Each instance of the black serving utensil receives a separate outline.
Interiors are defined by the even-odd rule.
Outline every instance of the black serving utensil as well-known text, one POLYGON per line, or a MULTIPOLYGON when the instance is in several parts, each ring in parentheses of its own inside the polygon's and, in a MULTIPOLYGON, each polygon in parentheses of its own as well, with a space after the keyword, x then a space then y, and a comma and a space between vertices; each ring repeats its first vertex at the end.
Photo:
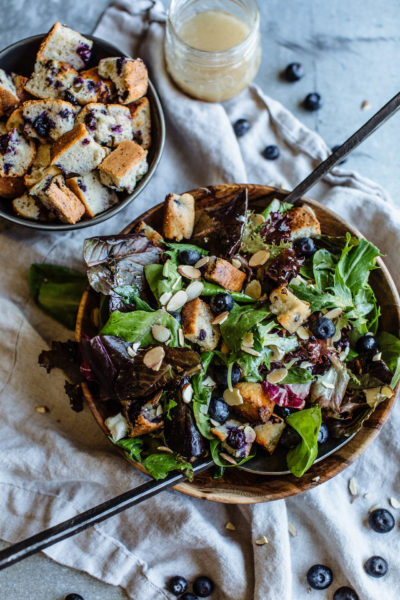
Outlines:
MULTIPOLYGON (((0 571, 46 548, 78 533, 156 495, 160 492, 188 479, 182 472, 175 472, 168 475, 165 479, 158 481, 152 479, 141 485, 102 503, 67 520, 17 543, 10 546, 0 552, 0 571)), ((208 459, 197 460, 193 467, 194 476, 210 468, 215 463, 208 459)))

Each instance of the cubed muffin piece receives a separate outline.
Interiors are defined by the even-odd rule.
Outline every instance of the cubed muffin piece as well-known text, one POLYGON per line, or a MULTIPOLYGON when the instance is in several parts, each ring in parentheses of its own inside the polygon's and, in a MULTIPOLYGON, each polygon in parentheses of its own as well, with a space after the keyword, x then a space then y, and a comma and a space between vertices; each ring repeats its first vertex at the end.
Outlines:
POLYGON ((85 208, 78 198, 66 185, 62 174, 52 178, 46 177, 29 191, 30 194, 38 198, 45 208, 56 215, 61 222, 73 224, 79 221, 85 212, 85 208))
POLYGON ((260 383, 244 382, 239 382, 234 387, 239 390, 243 401, 241 404, 233 406, 232 407, 233 412, 239 417, 247 420, 252 423, 265 423, 270 418, 275 406, 275 402, 273 401, 260 383))
POLYGON ((160 233, 143 221, 140 221, 134 229, 135 233, 144 232, 148 240, 152 242, 155 246, 163 247, 163 238, 160 233))
POLYGON ((236 458, 241 459, 248 456, 255 438, 255 433, 253 428, 247 423, 242 423, 234 419, 229 419, 225 424, 217 426, 211 428, 211 433, 221 441, 223 449, 236 458))
POLYGON ((132 139, 132 121, 131 114, 128 108, 117 104, 110 104, 106 105, 99 103, 90 103, 83 108, 76 119, 76 123, 84 123, 90 133, 98 143, 111 147, 114 147, 123 141, 132 139))
POLYGON ((311 314, 309 303, 298 299, 286 285, 282 285, 271 292, 270 296, 271 308, 271 312, 275 314, 279 323, 290 333, 295 333, 300 326, 306 321, 311 314))
POLYGON ((0 138, 0 176, 19 177, 24 175, 34 160, 36 152, 35 144, 30 140, 27 139, 14 128, 7 134, 3 134, 0 138))
POLYGON ((6 128, 8 132, 15 128, 20 133, 24 133, 24 120, 22 114, 22 107, 17 107, 19 108, 14 109, 7 120, 6 124, 6 128))
POLYGON ((246 279, 246 274, 242 271, 234 266, 229 262, 224 259, 211 256, 209 261, 206 265, 204 273, 204 278, 209 281, 214 283, 232 292, 240 292, 246 279))
POLYGON ((11 76, 2 69, 0 69, 0 117, 6 114, 16 106, 19 104, 20 100, 18 96, 17 90, 13 80, 11 76))
POLYGON ((24 131, 26 135, 44 142, 51 140, 56 141, 65 133, 73 129, 77 110, 71 103, 57 99, 51 99, 47 100, 31 100, 23 103, 22 108, 22 116, 24 120, 24 131))
POLYGON ((142 146, 146 150, 151 146, 151 119, 150 104, 147 97, 144 97, 136 102, 129 105, 128 107, 130 111, 132 119, 132 128, 134 141, 142 146))
POLYGON ((25 85, 27 82, 29 78, 21 75, 16 74, 12 74, 12 78, 15 86, 16 87, 17 95, 21 103, 26 101, 33 98, 31 96, 26 90, 25 92, 25 85))
POLYGON ((160 402, 162 394, 158 392, 154 397, 143 405, 138 412, 137 410, 137 406, 134 402, 131 411, 129 405, 125 411, 124 410, 129 426, 128 437, 135 437, 153 432, 162 429, 164 424, 163 417, 163 410, 160 402))
POLYGON ((288 214, 289 216, 290 235, 292 240, 293 240, 305 237, 314 237, 321 234, 320 224, 313 210, 307 206, 296 206, 289 210, 288 214))
POLYGON ((51 156, 51 164, 59 168, 63 173, 83 175, 95 169, 102 161, 106 155, 106 150, 96 142, 88 132, 86 128, 83 124, 79 124, 72 130, 63 135, 52 147, 51 156))
POLYGON ((104 160, 99 166, 100 177, 103 184, 117 191, 126 191, 130 194, 134 189, 136 184, 148 170, 147 157, 147 152, 133 141, 122 141, 104 160))
POLYGON ((211 325, 214 317, 208 304, 198 297, 184 305, 182 312, 182 326, 184 337, 191 342, 196 344, 204 351, 209 350, 213 350, 217 347, 220 337, 219 328, 215 325, 211 325))
POLYGON ((133 59, 125 57, 113 57, 101 59, 98 66, 98 71, 100 76, 106 79, 110 79, 115 84, 117 91, 119 101, 123 104, 129 104, 139 99, 147 93, 148 85, 148 76, 147 69, 142 59, 133 59))
POLYGON ((192 195, 188 194, 176 195, 178 194, 168 194, 164 203, 164 210, 163 231, 166 238, 177 241, 184 239, 190 239, 193 233, 195 214, 195 201, 192 195))
POLYGON ((30 188, 35 185, 45 177, 48 176, 54 177, 62 172, 55 166, 50 166, 51 158, 51 144, 39 144, 37 148, 35 159, 24 176, 24 181, 27 188, 30 188))
POLYGON ((256 436, 256 442, 269 452, 271 455, 275 450, 277 445, 286 425, 283 419, 276 415, 272 415, 270 419, 266 422, 255 426, 254 429, 256 436))
POLYGON ((26 192, 26 193, 19 197, 15 198, 12 202, 13 209, 17 216, 31 220, 38 221, 40 217, 41 213, 40 206, 37 200, 26 192))
POLYGON ((75 104, 85 105, 91 103, 105 103, 111 101, 113 92, 112 91, 112 83, 109 81, 105 81, 100 78, 97 67, 93 67, 93 68, 80 72, 74 80, 65 97, 65 99, 70 101, 75 104))
POLYGON ((46 60, 45 62, 37 61, 32 75, 25 85, 25 90, 33 96, 44 99, 53 98, 63 98, 65 92, 72 84, 78 75, 77 71, 67 63, 56 60, 46 60))
POLYGON ((56 22, 40 45, 37 55, 37 60, 43 61, 50 60, 57 60, 68 63, 78 70, 84 68, 90 59, 93 42, 79 33, 58 22, 56 22))
POLYGON ((99 175, 97 171, 93 171, 84 175, 67 179, 66 184, 85 206, 87 216, 92 217, 108 209, 118 202, 118 196, 114 191, 108 188, 101 183, 99 175))
POLYGON ((14 198, 22 195, 25 190, 24 177, 4 177, 0 176, 0 198, 14 198))

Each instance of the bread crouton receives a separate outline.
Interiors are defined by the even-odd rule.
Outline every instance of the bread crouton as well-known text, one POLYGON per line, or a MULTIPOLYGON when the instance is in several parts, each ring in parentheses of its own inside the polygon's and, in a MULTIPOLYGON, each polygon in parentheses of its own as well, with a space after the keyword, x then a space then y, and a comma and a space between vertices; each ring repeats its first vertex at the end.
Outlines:
POLYGON ((38 221, 40 219, 41 211, 40 206, 37 200, 32 196, 28 195, 28 193, 26 193, 21 196, 13 199, 12 204, 14 211, 18 216, 32 220, 38 221))
POLYGON ((244 419, 252 423, 264 423, 268 421, 275 407, 275 403, 269 396, 260 383, 244 382, 240 382, 233 387, 239 390, 243 400, 243 403, 232 407, 232 411, 239 417, 244 419))
POLYGON ((73 129, 76 113, 76 108, 69 102, 58 99, 43 99, 39 100, 31 100, 27 101, 22 104, 22 114, 24 121, 24 133, 30 137, 38 139, 43 142, 50 140, 56 141, 65 133, 73 129))
POLYGON ((15 198, 18 196, 22 195, 25 189, 24 178, 22 177, 0 177, 0 197, 5 198, 15 198))
POLYGON ((147 97, 144 97, 136 102, 131 104, 127 107, 130 111, 132 119, 132 123, 133 139, 145 149, 145 150, 149 148, 151 144, 151 119, 150 104, 147 97))
POLYGON ((51 164, 57 166, 64 173, 70 173, 82 175, 95 169, 102 161, 106 155, 106 150, 96 142, 88 132, 86 128, 83 124, 79 124, 73 129, 64 134, 52 147, 51 157, 51 164))
POLYGON ((37 55, 37 60, 44 61, 49 59, 63 61, 68 63, 78 70, 84 68, 90 59, 93 42, 79 33, 60 23, 56 22, 40 45, 37 55))
POLYGON ((19 177, 24 175, 34 160, 36 152, 36 148, 34 142, 27 139, 14 128, 7 134, 1 136, 0 153, 0 176, 19 177))
POLYGON ((142 59, 133 59, 125 57, 110 57, 101 59, 98 66, 98 70, 99 74, 102 78, 109 79, 115 84, 118 95, 118 99, 121 104, 129 104, 139 99, 147 93, 148 83, 148 76, 147 69, 142 59))
POLYGON ((112 95, 112 83, 109 81, 105 81, 100 78, 97 67, 93 67, 93 68, 82 71, 77 75, 68 91, 65 99, 72 98, 70 99, 82 105, 90 103, 105 103, 111 101, 112 95))
POLYGON ((134 142, 126 140, 120 143, 103 161, 99 167, 100 177, 103 184, 117 191, 125 191, 132 193, 137 183, 148 170, 147 153, 143 148, 134 142))
POLYGON ((286 425, 283 419, 276 415, 272 415, 272 417, 265 423, 255 426, 254 430, 256 434, 256 442, 264 448, 272 455, 275 450, 277 445, 286 425))
POLYGON ((53 178, 45 176, 44 180, 35 185, 30 191, 30 194, 38 198, 45 208, 56 215, 62 222, 74 224, 81 219, 85 212, 85 207, 76 196, 65 184, 63 176, 59 175, 53 178))
POLYGON ((27 82, 29 78, 21 75, 15 74, 17 75, 13 75, 13 81, 16 88, 17 94, 18 97, 21 103, 26 101, 33 98, 31 96, 26 90, 25 92, 25 85, 27 82))
POLYGON ((195 343, 204 351, 209 350, 213 350, 217 347, 220 337, 220 333, 217 326, 212 325, 212 321, 214 317, 208 305, 198 297, 184 305, 182 312, 182 326, 184 335, 190 342, 195 343))
POLYGON ((163 410, 160 401, 162 394, 158 392, 152 399, 144 404, 135 418, 133 424, 128 409, 126 414, 129 426, 128 437, 135 437, 153 432, 160 429, 164 426, 163 417, 163 410))
POLYGON ((243 423, 234 419, 230 419, 224 424, 211 428, 211 433, 222 442, 222 448, 231 455, 239 459, 245 458, 249 455, 252 445, 255 439, 255 433, 253 428, 247 423, 243 423))
POLYGON ((37 151, 34 161, 24 176, 25 187, 30 188, 35 185, 45 177, 48 176, 54 177, 62 172, 60 170, 57 166, 50 166, 51 158, 51 144, 38 144, 37 151))
POLYGON ((47 60, 43 62, 39 61, 35 63, 34 71, 25 85, 25 90, 35 97, 40 98, 63 98, 65 92, 72 84, 75 79, 78 75, 77 71, 67 63, 56 60, 47 60))
POLYGON ((0 116, 4 115, 19 104, 20 100, 18 96, 17 90, 13 80, 11 76, 6 73, 3 69, 0 69, 0 116))
POLYGON ((81 176, 67 179, 66 184, 85 206, 86 214, 89 217, 93 217, 98 214, 105 211, 118 202, 118 197, 116 193, 105 186, 101 183, 99 175, 97 171, 93 171, 81 176))
POLYGON ((174 240, 179 242, 183 239, 190 239, 193 232, 195 216, 195 201, 192 195, 186 193, 181 195, 173 194, 168 194, 165 200, 164 207, 164 213, 163 230, 164 236, 168 239, 174 240))
POLYGON ((270 296, 271 308, 271 312, 277 315, 278 322, 290 333, 295 333, 300 326, 307 320, 311 313, 309 302, 305 302, 296 297, 286 285, 282 285, 271 292, 270 296))
POLYGON ((292 240, 305 237, 314 237, 321 234, 320 224, 313 210, 305 205, 303 206, 296 206, 289 210, 288 214, 290 219, 289 223, 290 229, 290 235, 292 240))
POLYGON ((154 229, 146 223, 144 221, 140 221, 138 225, 135 228, 135 234, 142 231, 146 234, 147 239, 157 246, 163 247, 163 237, 154 229))
POLYGON ((240 292, 246 279, 246 274, 242 271, 234 266, 229 262, 224 259, 215 257, 211 257, 205 268, 204 275, 205 279, 219 285, 225 289, 234 292, 240 292))
POLYGON ((24 129, 24 120, 22 114, 22 108, 18 107, 12 112, 7 120, 6 125, 7 131, 11 131, 13 129, 17 129, 18 133, 23 133, 24 129))
POLYGON ((115 147, 123 141, 132 139, 132 120, 129 108, 118 104, 109 104, 95 103, 93 102, 86 105, 81 111, 76 120, 76 124, 80 123, 84 123, 90 133, 98 143, 111 147, 115 147))

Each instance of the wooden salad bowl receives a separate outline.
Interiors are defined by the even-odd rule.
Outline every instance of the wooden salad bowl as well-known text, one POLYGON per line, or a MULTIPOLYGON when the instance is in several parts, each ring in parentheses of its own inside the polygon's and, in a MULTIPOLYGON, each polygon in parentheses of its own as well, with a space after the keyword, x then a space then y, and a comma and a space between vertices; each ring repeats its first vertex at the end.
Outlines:
MULTIPOLYGON (((389 417, 399 393, 399 383, 391 398, 381 403, 368 420, 364 422, 361 430, 339 449, 312 466, 300 479, 290 475, 258 475, 235 468, 227 468, 223 478, 213 479, 212 472, 208 471, 198 475, 192 483, 186 482, 178 484, 174 489, 190 496, 224 503, 245 504, 272 501, 292 496, 306 491, 328 480, 342 471, 360 456, 374 440, 389 417)), ((224 184, 191 190, 198 208, 214 205, 221 205, 230 200, 244 188, 248 189, 249 209, 259 210, 274 198, 283 199, 289 193, 281 189, 260 185, 224 184)), ((400 328, 400 299, 393 281, 382 260, 378 258, 379 269, 373 270, 370 276, 370 281, 382 310, 381 329, 397 335, 400 328)), ((320 221, 322 232, 337 236, 350 232, 353 236, 362 237, 361 233, 339 216, 316 201, 306 198, 301 201, 312 208, 320 221)), ((80 341, 83 332, 89 335, 97 334, 95 323, 98 312, 99 296, 88 286, 82 297, 79 309, 76 326, 76 341, 80 341)), ((108 416, 106 403, 101 402, 96 386, 85 382, 82 386, 84 395, 97 422, 105 434, 109 434, 103 420, 108 416)), ((130 233, 138 222, 143 220, 157 230, 162 231, 163 202, 144 213, 123 230, 123 234, 130 233)), ((133 461, 129 461, 136 467, 145 472, 143 466, 133 461)), ((114 447, 126 457, 122 449, 114 447)))

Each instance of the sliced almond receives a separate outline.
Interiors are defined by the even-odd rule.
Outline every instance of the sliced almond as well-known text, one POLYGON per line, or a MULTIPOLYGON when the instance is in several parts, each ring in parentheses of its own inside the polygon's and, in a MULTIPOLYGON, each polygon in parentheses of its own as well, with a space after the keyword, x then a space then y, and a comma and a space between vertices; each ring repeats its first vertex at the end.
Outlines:
POLYGON ((241 261, 235 258, 234 257, 231 261, 232 266, 233 266, 238 269, 240 269, 242 265, 241 261))
POLYGON ((364 110, 369 110, 371 108, 371 104, 368 100, 364 100, 361 105, 361 109, 364 110))
POLYGON ((235 459, 228 454, 223 452, 221 452, 220 455, 225 461, 230 463, 231 464, 236 465, 237 463, 235 459))
POLYGON ((161 446, 157 447, 157 451, 158 450, 162 452, 171 453, 173 454, 173 451, 169 448, 165 446, 161 446))
POLYGON ((380 508, 380 505, 378 504, 376 504, 372 506, 371 507, 368 512, 370 513, 380 508))
POLYGON ((188 298, 188 300, 192 300, 198 297, 202 294, 204 288, 204 284, 200 281, 192 281, 185 290, 188 298))
POLYGON ((153 338, 157 341, 161 343, 165 343, 171 336, 171 330, 166 327, 160 324, 155 324, 154 326, 153 324, 151 331, 153 338))
POLYGON ((356 482, 353 476, 349 481, 349 491, 352 496, 356 496, 358 492, 356 482))
POLYGON ((372 358, 372 361, 380 361, 382 357, 382 352, 380 352, 376 353, 372 358))
POLYGON ((243 346, 252 347, 254 344, 254 337, 252 332, 248 332, 244 337, 242 343, 243 346))
POLYGON ((134 358, 137 354, 137 351, 140 345, 140 343, 134 343, 136 344, 132 344, 132 346, 128 346, 127 349, 127 353, 128 353, 130 357, 134 358))
POLYGON ((159 371, 163 360, 165 356, 165 350, 160 346, 156 346, 147 351, 143 358, 143 362, 145 366, 155 371, 159 371))
POLYGON ((242 344, 241 350, 246 353, 253 356, 260 357, 261 355, 261 353, 257 351, 253 348, 243 345, 242 344))
POLYGON ((265 221, 265 217, 261 214, 257 213, 255 214, 253 214, 251 218, 252 223, 256 226, 262 225, 265 221))
POLYGON ((165 292, 160 296, 159 301, 162 306, 163 306, 168 303, 172 296, 172 292, 165 292))
POLYGON ((304 340, 308 340, 311 336, 312 335, 310 330, 307 328, 303 326, 300 326, 296 331, 296 333, 300 339, 304 340))
POLYGON ((215 325, 221 324, 228 319, 229 315, 229 313, 228 311, 224 311, 218 315, 213 319, 212 324, 215 325))
POLYGON ((273 384, 277 383, 281 381, 287 376, 288 372, 288 371, 285 367, 281 367, 283 368, 276 369, 270 372, 267 376, 267 380, 268 382, 273 384))
POLYGON ((184 403, 188 404, 192 401, 193 395, 193 389, 192 384, 188 383, 184 385, 182 392, 182 399, 184 403))
POLYGON ((288 529, 290 534, 294 537, 298 536, 297 535, 297 531, 296 528, 293 523, 289 521, 288 524, 288 529))
POLYGON ((245 289, 245 294, 246 294, 256 300, 260 298, 262 293, 261 285, 259 281, 255 279, 250 282, 245 289))
POLYGON ((208 263, 211 257, 205 256, 200 259, 200 260, 195 263, 194 267, 198 269, 199 269, 208 263))
POLYGON ((175 311, 179 309, 188 301, 188 297, 186 291, 182 290, 179 290, 171 297, 166 306, 167 311, 175 311))
POLYGON ((261 536, 261 537, 255 540, 255 544, 259 546, 261 546, 269 543, 268 538, 267 540, 266 536, 261 536))
POLYGON ((252 255, 249 261, 249 266, 252 267, 259 267, 265 264, 269 258, 271 253, 267 250, 261 250, 252 255))
POLYGON ((180 346, 184 346, 185 342, 183 330, 181 329, 179 329, 178 332, 178 338, 179 344, 180 346))
POLYGON ((340 308, 334 308, 327 312, 324 316, 329 319, 334 319, 338 317, 342 314, 342 309, 340 308))
POLYGON ((276 362, 281 360, 284 356, 285 355, 285 351, 279 348, 275 345, 271 345, 271 351, 272 349, 271 357, 270 357, 272 362, 276 362))
POLYGON ((236 528, 234 524, 230 522, 227 522, 225 526, 226 529, 230 531, 236 531, 236 528))
POLYGON ((230 351, 228 346, 227 345, 224 341, 222 341, 221 348, 221 352, 224 354, 229 354, 230 351))
POLYGON ((396 498, 392 497, 391 497, 389 501, 390 501, 391 506, 396 509, 400 509, 400 503, 396 498))
POLYGON ((317 483, 318 481, 319 483, 320 477, 319 475, 314 477, 313 476, 312 481, 317 483))
POLYGON ((188 279, 194 279, 192 280, 200 279, 201 275, 201 271, 193 266, 189 265, 182 265, 178 267, 178 272, 184 277, 188 279))
POLYGON ((50 410, 47 406, 37 406, 35 410, 39 413, 41 414, 45 414, 51 411, 50 410))
POLYGON ((243 404, 243 399, 239 389, 235 388, 231 391, 228 389, 225 390, 223 396, 225 402, 230 406, 240 405, 243 404))

